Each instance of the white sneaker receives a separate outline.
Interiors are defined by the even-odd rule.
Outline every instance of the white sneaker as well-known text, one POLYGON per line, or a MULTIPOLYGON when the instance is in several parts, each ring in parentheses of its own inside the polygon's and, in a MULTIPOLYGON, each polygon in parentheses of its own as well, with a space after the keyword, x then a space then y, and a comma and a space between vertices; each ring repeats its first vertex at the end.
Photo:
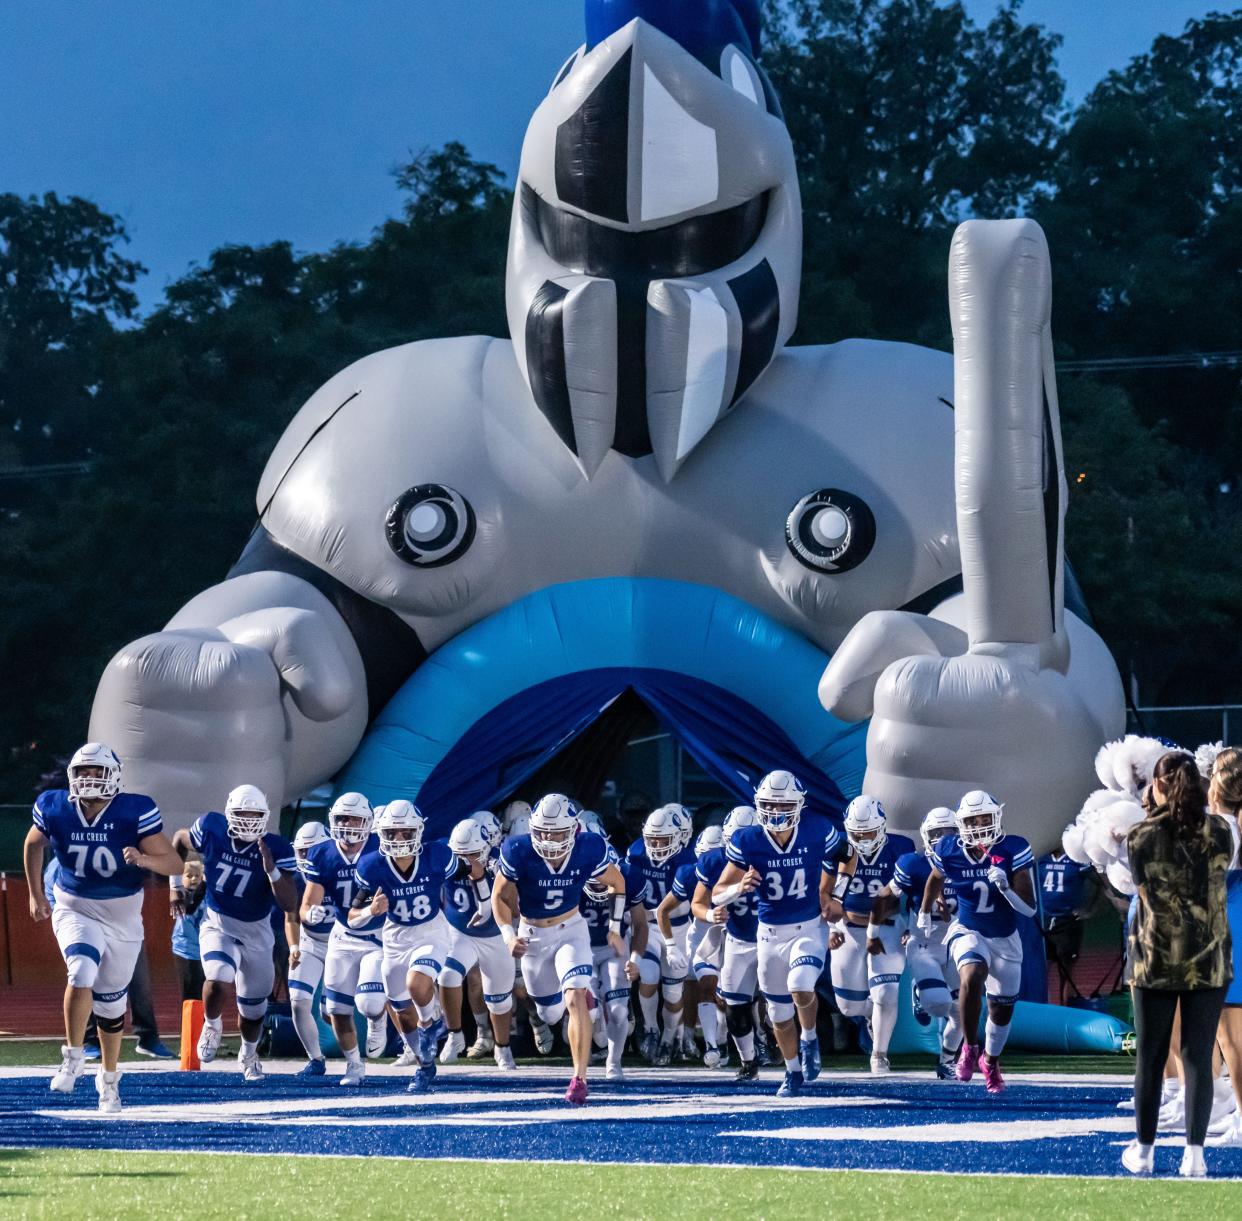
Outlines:
POLYGON ((1226 1130, 1236 1110, 1237 1106, 1232 1087, 1227 1076, 1215 1079, 1213 1091, 1213 1103, 1209 1123, 1209 1134, 1216 1135, 1226 1130))
POLYGON ((1220 1132, 1209 1132, 1209 1143, 1217 1147, 1235 1147, 1242 1146, 1242 1112, 1235 1112, 1227 1121, 1220 1132))
POLYGON ((118 1083, 121 1075, 119 1071, 111 1072, 106 1072, 101 1068, 96 1075, 95 1084, 98 1097, 97 1109, 102 1114, 119 1114, 122 1109, 119 1093, 118 1083))
POLYGON ((448 1065, 456 1062, 466 1047, 464 1036, 460 1030, 450 1032, 439 1054, 439 1062, 443 1065, 448 1065))
POLYGON ((418 1061, 415 1051, 407 1045, 403 1045, 403 1049, 395 1060, 393 1066, 398 1068, 411 1067, 417 1067, 418 1061))
POLYGON ((239 1063, 241 1067, 244 1080, 249 1083, 255 1083, 264 1081, 264 1071, 259 1057, 256 1053, 249 1056, 239 1053, 239 1063))
POLYGON ((494 1046, 493 1051, 495 1062, 500 1069, 504 1071, 516 1071, 517 1067, 510 1047, 506 1046, 502 1047, 498 1046, 494 1046))
POLYGON ((620 1082, 624 1080, 624 1074, 622 1066, 618 1064, 610 1064, 606 1066, 605 1075, 605 1080, 612 1082, 620 1082))
POLYGON ((891 1072, 889 1057, 883 1054, 873 1053, 870 1059, 870 1070, 872 1075, 887 1075, 891 1072))
POLYGON ((377 1018, 368 1018, 365 1052, 366 1058, 377 1058, 382 1055, 386 1047, 388 1038, 387 1019, 384 1014, 377 1018))
POLYGON ((201 1063, 206 1064, 214 1061, 222 1039, 222 1029, 216 1029, 204 1023, 197 1046, 197 1054, 201 1063))
POLYGON ((704 1052, 703 1061, 705 1066, 710 1069, 717 1068, 721 1062, 721 1055, 720 1051, 717 1047, 709 1045, 704 1052))
POLYGON ((491 1033, 480 1031, 475 1041, 466 1052, 467 1059, 480 1059, 492 1054, 495 1049, 494 1037, 491 1033))
POLYGON ((82 1049, 63 1045, 61 1049, 62 1059, 59 1067, 50 1082, 50 1089, 55 1092, 69 1094, 73 1092, 77 1079, 84 1071, 86 1066, 82 1049))
POLYGON ((542 1055, 548 1055, 552 1050, 556 1039, 550 1026, 541 1022, 537 1023, 531 1022, 532 1032, 537 1051, 542 1055))
POLYGON ((1204 1151, 1202 1147, 1186 1146, 1181 1164, 1179 1168, 1179 1176, 1189 1178, 1205 1178, 1207 1174, 1204 1151))
POLYGON ((1154 1146, 1142 1146, 1136 1141, 1132 1141, 1123 1151, 1121 1158, 1123 1167, 1132 1174, 1139 1175, 1149 1175, 1153 1172, 1154 1160, 1154 1146))
POLYGON ((356 1061, 345 1060, 345 1073, 339 1082, 339 1086, 352 1087, 361 1085, 365 1078, 366 1070, 365 1063, 361 1058, 356 1061))
POLYGON ((1179 1094, 1160 1109, 1157 1126, 1159 1132, 1175 1132, 1184 1130, 1185 1124, 1184 1098, 1179 1094))

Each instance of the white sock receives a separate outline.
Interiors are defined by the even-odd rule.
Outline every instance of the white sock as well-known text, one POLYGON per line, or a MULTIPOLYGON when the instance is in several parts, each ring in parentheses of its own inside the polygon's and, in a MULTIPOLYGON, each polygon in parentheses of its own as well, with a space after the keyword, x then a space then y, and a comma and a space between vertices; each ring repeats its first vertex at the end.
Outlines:
POLYGON ((218 1033, 222 1032, 222 1015, 215 1018, 206 1017, 203 1024, 218 1033))
POLYGON ((872 1018, 873 1038, 873 1054, 887 1056, 891 1040, 898 1016, 898 1009, 896 1004, 890 1005, 876 1005, 873 1010, 872 1018))
POLYGON ((479 1012, 472 1011, 472 1015, 480 1035, 486 1035, 490 1036, 491 1030, 488 1012, 486 1010, 479 1012))
POLYGON ((801 1072, 801 1065, 799 1059, 785 1059, 784 1064, 787 1072, 801 1072))
POLYGON ((243 1037, 241 1041, 241 1049, 243 1058, 249 1059, 257 1056, 258 1042, 252 1042, 248 1041, 243 1037))
POLYGON ((323 1058, 318 1024, 313 1014, 312 1005, 308 1004, 295 1004, 291 1006, 292 1018, 296 1033, 310 1060, 319 1060, 323 1058))
POLYGON ((755 1060, 755 1036, 753 1031, 742 1036, 733 1036, 741 1059, 748 1062, 755 1060))
POLYGON ((682 1020, 682 1015, 680 1011, 673 1011, 666 1004, 662 1011, 664 1023, 663 1041, 670 1044, 677 1036, 682 1020))
POLYGON ((698 1004, 697 1009, 698 1018, 703 1034, 704 1041, 707 1046, 717 1046, 719 1041, 719 1011, 714 1002, 703 1002, 698 1004))
POLYGON ((639 1002, 644 1025, 647 1030, 653 1030, 657 1028, 658 1018, 659 996, 658 992, 650 996, 643 995, 640 991, 639 1002))
POLYGON ((985 1022, 985 1041, 984 1046, 985 1054, 994 1059, 1000 1056, 1007 1042, 1010 1031, 1010 1025, 996 1026, 990 1018, 985 1022))
POLYGON ((607 1006, 607 1027, 608 1064, 615 1066, 621 1063, 628 1031, 628 1006, 623 1003, 614 1003, 607 1006))
POLYGON ((361 1063, 361 1056, 360 1049, 356 1046, 351 1049, 343 1049, 343 1055, 348 1065, 357 1065, 361 1063))
POLYGON ((426 1005, 421 1005, 414 1001, 414 1007, 419 1019, 419 1025, 424 1027, 429 1026, 434 1023, 437 1015, 437 1007, 434 1001, 426 1005))
POLYGON ((804 1044, 818 1043, 818 1038, 817 1031, 812 1031, 800 1030, 800 1041, 804 1044))
POLYGON ((955 1053, 960 1049, 963 1039, 963 1034, 960 1022, 960 1015, 955 1004, 945 1022, 942 1038, 942 1047, 955 1053))

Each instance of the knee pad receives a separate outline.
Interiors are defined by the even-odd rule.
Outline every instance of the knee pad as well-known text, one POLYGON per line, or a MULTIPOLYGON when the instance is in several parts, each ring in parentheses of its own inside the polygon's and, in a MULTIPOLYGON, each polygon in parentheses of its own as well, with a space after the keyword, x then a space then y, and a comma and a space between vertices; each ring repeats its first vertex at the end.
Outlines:
POLYGON ((657 985, 661 982, 661 976, 659 959, 648 951, 640 960, 638 965, 640 981, 642 984, 650 986, 657 985))
POLYGON ((202 958, 202 963, 205 979, 211 982, 217 982, 231 985, 235 983, 236 969, 236 964, 230 957, 222 953, 210 952, 202 958))
POLYGON ((536 1002, 535 1009, 541 1021, 550 1026, 554 1026, 561 1021, 565 1013, 565 1005, 563 1001, 547 1004, 536 1002))
POLYGON ((92 1007, 100 1026, 107 1030, 114 1031, 122 1028, 126 1006, 128 987, 118 991, 107 993, 94 992, 92 998, 92 1007), (116 1026, 104 1026, 104 1021, 116 1021, 116 1026))
POLYGON ((509 1013, 513 1010, 513 1001, 512 992, 499 994, 485 994, 484 1001, 488 1012, 498 1017, 509 1013))
POLYGON ((313 1008, 314 994, 290 987, 289 994, 290 1005, 292 1010, 304 1010, 309 1011, 313 1008))
POLYGON ((266 1015, 268 1004, 268 997, 257 998, 237 996, 237 1008, 241 1017, 247 1020, 260 1020, 266 1015))
POLYGON ((823 970, 823 961, 808 955, 794 960, 789 971, 787 985, 790 992, 804 992, 813 993, 823 970))
POLYGON ((684 993, 684 988, 683 983, 679 981, 671 984, 666 980, 663 987, 663 997, 665 1005, 677 1005, 682 1001, 684 993))
POLYGON ((93 988, 97 978, 99 967, 98 960, 83 953, 71 953, 66 957, 67 981, 70 987, 77 988, 93 988))
POLYGON ((750 1004, 731 1004, 727 1007, 726 1020, 729 1033, 736 1038, 744 1037, 752 1032, 754 1025, 750 1004))
POLYGON ((792 1001, 775 1001, 768 998, 767 1007, 770 1020, 775 1024, 783 1023, 793 1020, 796 1014, 796 1008, 792 1001))
POLYGON ((345 1016, 352 1015, 354 1007, 352 998, 340 994, 324 995, 322 1002, 322 1012, 329 1017, 336 1016, 345 1016))
POLYGON ((865 1017, 868 1010, 868 999, 844 998, 837 994, 837 1007, 843 1015, 849 1017, 865 1017))
POLYGON ((110 1034, 119 1034, 123 1032, 124 1026, 124 1015, 112 1016, 104 1016, 96 1013, 97 1027, 100 1032, 110 1034))
POLYGON ((898 982, 885 980, 881 982, 873 982, 870 987, 870 998, 873 1005, 882 1007, 891 1008, 898 1004, 899 988, 898 982))
POLYGON ((366 983, 359 986, 355 999, 358 1010, 367 1018, 377 1018, 383 1013, 387 1001, 382 984, 376 983, 366 983))

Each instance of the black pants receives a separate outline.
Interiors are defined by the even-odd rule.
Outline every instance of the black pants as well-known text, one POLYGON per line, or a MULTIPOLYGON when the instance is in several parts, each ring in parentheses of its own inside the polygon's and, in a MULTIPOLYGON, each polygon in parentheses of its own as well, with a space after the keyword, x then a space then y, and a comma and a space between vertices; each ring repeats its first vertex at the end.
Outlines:
POLYGON ((182 1000, 201 1000, 205 978, 200 959, 186 959, 179 956, 174 956, 180 982, 182 1000))
POLYGON ((1058 971, 1060 1000, 1064 1005, 1067 991, 1072 979, 1074 967, 1080 955, 1083 939, 1083 922, 1072 918, 1064 918, 1054 923, 1044 932, 1049 954, 1058 971))
POLYGON ((1213 1099, 1212 1062, 1225 988, 1199 989, 1178 992, 1134 987, 1133 993, 1137 1042, 1135 1089, 1136 1130, 1139 1143, 1151 1145, 1155 1143, 1162 1082, 1171 1040, 1173 1022, 1180 1003, 1181 1017, 1180 1048, 1185 1074, 1186 1144, 1203 1146, 1208 1127, 1213 1099))
MULTIPOLYGON (((128 989, 127 1000, 131 1021, 131 1028, 139 1043, 145 1047, 151 1046, 158 1041, 158 1029, 154 1010, 147 957, 144 946, 139 953, 128 989)), ((88 1020, 85 1042, 98 1045, 98 1036, 96 1018, 93 1011, 88 1020)))

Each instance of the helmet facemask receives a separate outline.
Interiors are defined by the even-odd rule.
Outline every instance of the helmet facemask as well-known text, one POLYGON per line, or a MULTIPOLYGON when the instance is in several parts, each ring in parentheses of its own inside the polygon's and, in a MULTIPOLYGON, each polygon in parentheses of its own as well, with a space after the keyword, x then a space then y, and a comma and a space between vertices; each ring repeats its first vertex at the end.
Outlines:
POLYGON ((241 842, 257 842, 266 834, 270 816, 269 811, 242 807, 231 807, 224 811, 230 837, 241 842))
POLYGON ((378 831, 379 850, 382 855, 389 858, 407 858, 420 856, 423 836, 423 826, 414 827, 380 827, 378 831))

